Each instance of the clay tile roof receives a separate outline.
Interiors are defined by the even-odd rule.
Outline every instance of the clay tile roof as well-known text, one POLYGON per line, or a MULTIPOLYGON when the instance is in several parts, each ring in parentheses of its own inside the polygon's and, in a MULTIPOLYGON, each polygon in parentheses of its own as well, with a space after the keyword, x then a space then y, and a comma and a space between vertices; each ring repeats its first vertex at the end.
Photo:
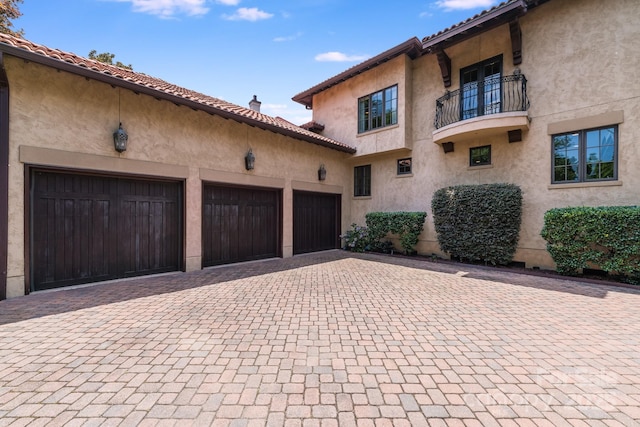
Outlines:
POLYGON ((242 123, 297 139, 348 153, 355 153, 355 148, 349 145, 317 134, 280 118, 275 118, 235 104, 169 83, 163 80, 138 72, 82 57, 75 54, 51 48, 5 34, 0 34, 0 52, 73 73, 145 94, 200 110, 242 123))

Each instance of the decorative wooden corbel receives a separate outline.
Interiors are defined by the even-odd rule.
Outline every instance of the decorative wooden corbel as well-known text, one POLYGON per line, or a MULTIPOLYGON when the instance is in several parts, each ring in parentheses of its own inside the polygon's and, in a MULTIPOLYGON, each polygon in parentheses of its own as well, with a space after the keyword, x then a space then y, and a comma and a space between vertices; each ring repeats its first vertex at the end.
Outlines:
POLYGON ((517 19, 510 22, 509 25, 510 35, 512 48, 513 62, 514 65, 519 65, 522 61, 522 35, 521 28, 517 19))
POLYGON ((444 85, 446 87, 451 87, 451 61, 447 54, 443 50, 439 49, 436 53, 438 62, 440 67, 444 85))

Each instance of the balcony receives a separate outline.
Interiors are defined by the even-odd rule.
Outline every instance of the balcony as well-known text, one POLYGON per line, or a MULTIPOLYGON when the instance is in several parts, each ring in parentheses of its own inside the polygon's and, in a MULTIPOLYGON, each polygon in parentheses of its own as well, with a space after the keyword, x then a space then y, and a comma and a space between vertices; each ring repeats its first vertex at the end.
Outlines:
POLYGON ((528 112, 529 102, 526 90, 526 77, 520 73, 504 77, 488 78, 483 81, 467 83, 461 89, 447 93, 442 97, 436 100, 435 130, 433 134, 433 142, 438 143, 459 141, 492 136, 518 130, 522 131, 528 129, 529 125, 528 112))

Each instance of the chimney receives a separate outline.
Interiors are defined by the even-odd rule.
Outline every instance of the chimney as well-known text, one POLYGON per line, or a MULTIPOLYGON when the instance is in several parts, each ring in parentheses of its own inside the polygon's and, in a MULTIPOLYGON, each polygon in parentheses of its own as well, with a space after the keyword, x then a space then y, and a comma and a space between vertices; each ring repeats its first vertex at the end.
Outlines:
POLYGON ((252 100, 249 103, 249 105, 250 109, 259 113, 260 111, 261 102, 257 100, 257 96, 255 95, 254 95, 252 100))

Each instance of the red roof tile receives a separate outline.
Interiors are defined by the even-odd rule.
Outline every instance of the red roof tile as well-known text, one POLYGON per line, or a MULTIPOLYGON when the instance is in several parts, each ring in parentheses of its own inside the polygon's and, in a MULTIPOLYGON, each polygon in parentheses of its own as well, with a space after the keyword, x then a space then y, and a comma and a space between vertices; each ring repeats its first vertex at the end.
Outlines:
POLYGON ((146 93, 150 95, 168 99, 175 103, 182 104, 243 123, 308 142, 350 153, 355 153, 355 148, 347 144, 319 135, 280 118, 273 117, 229 102, 172 84, 160 79, 127 69, 85 58, 72 53, 50 48, 19 38, 4 34, 0 34, 0 51, 10 55, 24 58, 50 66, 97 79, 111 84, 146 93))

